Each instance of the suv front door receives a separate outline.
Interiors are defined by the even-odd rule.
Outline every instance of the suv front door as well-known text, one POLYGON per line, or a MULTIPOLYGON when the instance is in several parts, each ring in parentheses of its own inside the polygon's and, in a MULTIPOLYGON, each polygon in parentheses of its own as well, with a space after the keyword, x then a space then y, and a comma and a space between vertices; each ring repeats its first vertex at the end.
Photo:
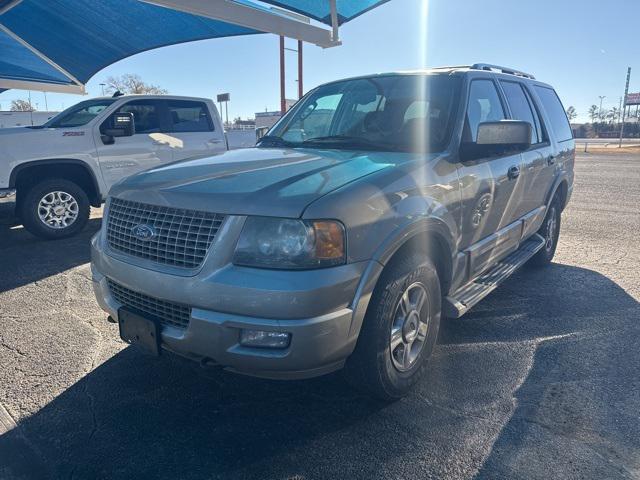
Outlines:
MULTIPOLYGON (((114 113, 120 113, 129 112, 133 113, 136 129, 135 134, 129 137, 117 137, 112 144, 104 144, 99 131, 96 140, 96 146, 102 174, 107 187, 110 188, 116 181, 133 174, 173 160, 172 146, 163 137, 161 124, 162 120, 162 108, 161 101, 152 99, 137 99, 129 101, 118 108, 114 113)), ((111 114, 100 126, 101 131, 110 126, 111 114)))
POLYGON ((516 81, 501 80, 500 83, 503 89, 511 114, 512 119, 530 122, 532 130, 531 148, 522 153, 524 163, 525 189, 521 204, 521 214, 525 220, 524 236, 536 231, 544 216, 544 208, 545 200, 553 179, 553 153, 546 128, 541 119, 538 109, 534 103, 530 94, 524 83, 516 81))
MULTIPOLYGON (((462 217, 460 250, 467 254, 469 267, 467 271, 468 279, 474 278, 500 259, 518 247, 521 233, 521 225, 519 221, 520 204, 524 190, 524 183, 522 179, 523 163, 521 154, 467 160, 463 159, 458 165, 458 172, 461 186, 462 217)), ((483 122, 499 121, 507 118, 504 104, 494 81, 490 78, 472 79, 470 84, 463 133, 463 143, 476 141, 478 125, 483 122)))

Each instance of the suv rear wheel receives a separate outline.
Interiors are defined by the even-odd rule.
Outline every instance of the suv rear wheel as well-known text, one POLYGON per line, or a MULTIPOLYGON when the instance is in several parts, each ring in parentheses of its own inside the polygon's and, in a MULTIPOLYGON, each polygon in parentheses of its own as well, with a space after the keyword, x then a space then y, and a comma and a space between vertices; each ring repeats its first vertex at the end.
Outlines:
POLYGON ((68 237, 77 233, 84 228, 89 218, 90 208, 88 197, 82 188, 73 182, 63 179, 45 179, 30 187, 20 202, 19 211, 23 225, 33 235, 46 239, 56 239, 68 237))
POLYGON ((544 246, 530 259, 529 264, 535 267, 540 267, 548 265, 552 260, 555 254, 559 237, 561 221, 561 214, 560 203, 556 195, 549 206, 545 219, 537 233, 544 238, 545 242, 544 246))
POLYGON ((347 361, 345 371, 348 381, 353 385, 386 401, 398 399, 405 395, 422 376, 437 339, 441 312, 441 291, 436 269, 430 261, 420 254, 410 254, 396 261, 385 270, 373 294, 354 352, 347 361))

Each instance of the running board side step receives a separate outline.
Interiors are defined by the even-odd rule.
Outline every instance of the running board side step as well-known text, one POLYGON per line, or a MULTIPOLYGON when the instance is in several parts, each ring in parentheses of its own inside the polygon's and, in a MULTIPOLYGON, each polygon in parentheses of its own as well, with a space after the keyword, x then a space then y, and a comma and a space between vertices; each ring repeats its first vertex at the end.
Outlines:
POLYGON ((523 242, 517 250, 510 254, 486 272, 460 288, 452 294, 446 297, 443 306, 445 315, 450 318, 458 318, 465 314, 468 310, 484 298, 494 290, 540 250, 545 244, 544 240, 539 234, 535 234, 526 241, 523 242))

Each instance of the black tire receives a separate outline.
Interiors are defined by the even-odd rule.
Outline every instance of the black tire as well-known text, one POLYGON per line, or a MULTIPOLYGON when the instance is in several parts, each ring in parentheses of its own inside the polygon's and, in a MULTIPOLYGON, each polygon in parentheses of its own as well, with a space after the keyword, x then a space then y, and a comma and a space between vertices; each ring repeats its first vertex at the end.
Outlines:
MULTIPOLYGON (((345 376, 351 385, 385 401, 394 401, 406 395, 423 374, 437 339, 441 312, 441 291, 437 272, 431 261, 419 254, 410 254, 387 265, 375 289, 361 329, 355 350, 347 360, 345 367, 345 376), (391 349, 391 329, 398 324, 398 311, 403 294, 416 285, 422 285, 427 296, 419 315, 413 312, 414 317, 428 323, 421 348, 409 346, 409 351, 413 349, 417 351, 414 362, 403 372, 396 366, 398 352, 402 353, 400 344, 391 349)), ((403 315, 407 324, 410 315, 403 315)), ((416 336, 415 342, 422 337, 416 336)))
POLYGON ((90 210, 89 200, 84 190, 74 182, 63 179, 45 179, 31 186, 22 196, 19 206, 19 214, 23 225, 31 234, 44 239, 59 239, 68 237, 76 234, 84 228, 89 218, 90 210), (55 192, 62 192, 68 195, 75 201, 75 205, 70 213, 75 216, 75 220, 69 222, 68 226, 60 226, 56 228, 47 224, 40 218, 39 207, 41 200, 55 192))
POLYGON ((549 206, 545 219, 537 233, 545 239, 545 245, 529 260, 528 264, 533 267, 544 267, 551 263, 556 251, 560 231, 561 221, 561 208, 557 196, 556 196, 549 206))

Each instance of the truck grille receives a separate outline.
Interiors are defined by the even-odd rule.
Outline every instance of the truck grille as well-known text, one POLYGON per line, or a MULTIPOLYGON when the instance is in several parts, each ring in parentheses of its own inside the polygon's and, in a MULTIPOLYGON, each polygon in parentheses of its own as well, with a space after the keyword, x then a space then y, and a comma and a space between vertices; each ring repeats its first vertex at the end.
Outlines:
POLYGON ((185 268, 194 268, 200 266, 225 217, 220 214, 152 205, 112 198, 108 211, 107 230, 107 238, 110 248, 126 254, 163 264, 185 268), (143 226, 154 234, 150 238, 142 239, 133 234, 133 227, 143 226))
POLYGON ((150 315, 159 320, 161 324, 168 325, 184 329, 188 327, 191 314, 191 308, 183 305, 162 300, 133 291, 107 278, 107 280, 110 292, 116 301, 124 306, 150 315))

